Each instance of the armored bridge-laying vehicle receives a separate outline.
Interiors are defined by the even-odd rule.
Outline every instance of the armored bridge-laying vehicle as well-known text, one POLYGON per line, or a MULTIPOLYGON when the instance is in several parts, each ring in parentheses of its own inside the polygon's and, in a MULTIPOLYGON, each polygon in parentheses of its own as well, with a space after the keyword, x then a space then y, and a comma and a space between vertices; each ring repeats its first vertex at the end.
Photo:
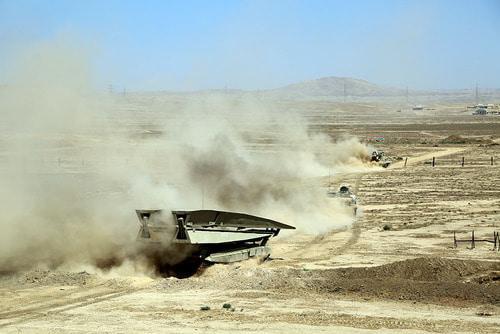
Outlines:
POLYGON ((170 248, 174 247, 177 252, 187 254, 191 257, 214 263, 229 263, 244 260, 253 257, 266 257, 270 255, 270 249, 267 245, 269 238, 278 235, 281 229, 295 229, 295 227, 272 220, 242 213, 229 212, 212 210, 179 211, 147 210, 136 210, 141 226, 137 238, 145 247, 152 249, 170 248))

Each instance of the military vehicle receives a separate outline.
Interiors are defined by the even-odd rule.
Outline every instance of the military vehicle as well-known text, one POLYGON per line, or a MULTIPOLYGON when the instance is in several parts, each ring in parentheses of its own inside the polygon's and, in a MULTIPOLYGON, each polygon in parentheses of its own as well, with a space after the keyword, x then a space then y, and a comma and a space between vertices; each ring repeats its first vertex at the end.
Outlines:
POLYGON ((377 162, 381 167, 386 168, 392 163, 392 160, 385 156, 384 152, 376 150, 372 152, 371 161, 373 162, 377 162))
POLYGON ((278 235, 281 229, 295 229, 295 227, 272 220, 242 213, 219 211, 213 210, 177 211, 149 210, 135 210, 141 224, 137 239, 147 250, 157 253, 166 249, 172 251, 161 253, 170 258, 161 259, 168 263, 175 264, 177 255, 183 261, 202 261, 212 263, 228 263, 240 261, 255 257, 269 257, 271 249, 266 245, 270 238, 278 235))
POLYGON ((344 200, 343 202, 348 206, 352 206, 354 215, 356 215, 357 211, 357 197, 350 190, 348 186, 344 185, 342 185, 339 189, 339 191, 335 191, 329 190, 327 194, 329 197, 336 198, 340 198, 344 200))
POLYGON ((473 115, 487 115, 488 113, 488 111, 484 108, 479 108, 475 110, 472 114, 473 115))

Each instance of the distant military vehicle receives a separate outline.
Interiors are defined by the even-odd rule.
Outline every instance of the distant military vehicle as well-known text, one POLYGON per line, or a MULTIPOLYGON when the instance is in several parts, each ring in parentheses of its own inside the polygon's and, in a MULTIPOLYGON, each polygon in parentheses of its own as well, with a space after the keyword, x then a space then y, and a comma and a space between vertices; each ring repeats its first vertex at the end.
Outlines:
POLYGON ((147 210, 136 210, 141 226, 137 238, 140 243, 152 252, 175 247, 175 254, 189 254, 188 258, 213 263, 230 263, 248 259, 252 257, 265 257, 270 255, 270 249, 266 244, 271 237, 278 235, 281 229, 295 229, 295 227, 272 220, 242 213, 228 212, 212 210, 179 211, 147 210))
POLYGON ((386 157, 383 151, 379 151, 377 150, 372 152, 371 160, 372 162, 376 162, 381 166, 384 168, 386 168, 393 162, 387 157, 386 157))
POLYGON ((333 191, 329 190, 327 194, 330 197, 335 198, 339 198, 344 199, 344 203, 349 206, 353 207, 353 213, 356 214, 357 212, 357 197, 350 190, 348 186, 344 185, 339 188, 339 191, 333 191))
POLYGON ((485 115, 489 112, 484 108, 479 108, 475 110, 472 115, 485 115))

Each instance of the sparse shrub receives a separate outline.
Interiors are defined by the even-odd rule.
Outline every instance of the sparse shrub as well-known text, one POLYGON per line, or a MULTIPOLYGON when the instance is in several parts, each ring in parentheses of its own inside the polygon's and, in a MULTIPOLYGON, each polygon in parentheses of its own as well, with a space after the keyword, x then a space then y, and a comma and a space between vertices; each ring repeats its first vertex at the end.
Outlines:
POLYGON ((392 226, 390 224, 386 224, 383 226, 383 230, 386 231, 388 231, 392 229, 392 226))

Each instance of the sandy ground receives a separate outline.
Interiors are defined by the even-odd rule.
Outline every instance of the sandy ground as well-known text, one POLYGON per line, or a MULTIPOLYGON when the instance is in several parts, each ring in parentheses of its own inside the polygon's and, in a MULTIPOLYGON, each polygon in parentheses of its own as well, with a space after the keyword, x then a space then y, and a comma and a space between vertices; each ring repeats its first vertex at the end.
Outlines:
POLYGON ((214 265, 187 279, 153 278, 137 275, 95 273, 90 271, 51 271, 37 270, 0 276, 0 333, 119 333, 123 332, 194 333, 305 333, 430 333, 498 333, 500 329, 500 252, 492 250, 493 244, 479 242, 473 250, 467 242, 453 248, 453 230, 459 238, 468 238, 473 229, 478 238, 492 238, 493 232, 500 230, 500 145, 494 145, 500 136, 500 118, 475 118, 450 107, 418 114, 408 114, 384 109, 381 117, 379 107, 361 106, 362 113, 340 111, 328 114, 329 105, 304 107, 315 127, 334 136, 348 132, 363 138, 383 136, 385 141, 375 144, 391 156, 408 157, 407 166, 402 160, 385 169, 339 174, 316 181, 318 186, 350 184, 360 199, 359 213, 353 226, 320 235, 285 235, 272 241, 272 260, 264 262, 250 261, 229 265, 214 265), (442 143, 451 134, 490 140, 451 144, 442 143), (425 164, 436 157, 436 167, 425 164), (466 166, 460 166, 461 157, 466 157, 466 166), (490 156, 495 156, 495 164, 490 166, 490 156))

